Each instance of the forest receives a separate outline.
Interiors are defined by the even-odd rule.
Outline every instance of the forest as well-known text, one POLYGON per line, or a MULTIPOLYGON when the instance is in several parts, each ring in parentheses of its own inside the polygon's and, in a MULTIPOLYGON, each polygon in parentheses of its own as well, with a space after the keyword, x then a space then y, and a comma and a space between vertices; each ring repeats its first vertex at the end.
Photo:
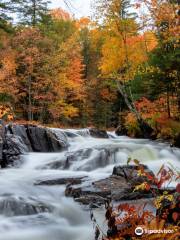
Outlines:
POLYGON ((93 4, 93 16, 77 19, 70 13, 60 8, 54 9, 49 9, 49 0, 0 0, 0 117, 8 121, 39 123, 44 125, 64 127, 83 127, 92 126, 104 129, 113 129, 117 128, 120 133, 135 137, 142 136, 144 131, 149 132, 148 136, 173 140, 180 132, 180 105, 179 50, 179 4, 177 0, 96 0, 93 4))
POLYGON ((87 4, 86 0, 63 0, 67 10, 51 7, 55 1, 43 0, 0 0, 0 240, 144 240, 178 240, 180 236, 180 163, 180 77, 179 73, 180 51, 179 41, 180 25, 180 9, 178 0, 92 0, 92 14, 88 17, 77 17, 73 10, 76 3, 87 4))

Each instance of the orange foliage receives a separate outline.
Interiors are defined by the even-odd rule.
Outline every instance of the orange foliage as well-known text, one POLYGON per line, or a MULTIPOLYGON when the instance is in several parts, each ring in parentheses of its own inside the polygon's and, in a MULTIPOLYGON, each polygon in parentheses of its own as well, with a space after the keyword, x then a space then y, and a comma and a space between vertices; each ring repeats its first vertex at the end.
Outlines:
POLYGON ((161 28, 162 24, 163 23, 167 23, 166 26, 167 26, 161 34, 163 35, 164 41, 175 40, 174 42, 178 43, 179 37, 179 29, 180 31, 179 22, 179 15, 178 17, 179 6, 178 2, 174 2, 161 0, 137 0, 136 2, 136 6, 141 8, 144 4, 145 5, 148 11, 147 12, 153 20, 154 22, 155 27, 160 28, 161 28))
POLYGON ((58 20, 70 20, 71 18, 70 14, 61 8, 57 8, 55 9, 54 9, 50 11, 50 15, 51 15, 53 19, 58 20))
MULTIPOLYGON (((102 232, 102 238, 100 238, 101 234, 101 230, 97 224, 96 220, 92 212, 91 215, 91 219, 94 223, 96 227, 96 240, 100 239, 105 240, 124 240, 128 239, 137 240, 140 238, 145 240, 146 239, 154 239, 159 240, 166 239, 177 240, 180 235, 179 232, 178 220, 179 218, 178 208, 179 204, 179 184, 177 184, 176 190, 175 194, 166 192, 162 192, 160 189, 165 182, 170 183, 174 179, 178 180, 180 174, 168 167, 168 169, 163 165, 158 172, 157 176, 149 178, 149 175, 145 169, 143 164, 142 166, 137 159, 133 161, 138 167, 141 172, 139 176, 149 179, 149 189, 139 189, 139 191, 145 191, 147 192, 154 191, 154 199, 152 203, 155 209, 157 210, 156 213, 154 211, 148 210, 148 203, 141 204, 142 202, 136 204, 128 202, 129 203, 117 203, 107 201, 105 205, 106 209, 105 217, 106 217, 108 228, 107 236, 102 232), (140 236, 137 235, 135 230, 137 227, 141 227, 144 233, 140 236), (154 230, 160 230, 152 234, 148 233, 149 229, 154 230), (162 230, 166 230, 161 233, 157 233, 162 230), (173 219, 169 220, 171 215, 173 219)), ((134 189, 137 189, 136 185, 134 189)))
POLYGON ((4 120, 12 121, 14 118, 12 110, 9 106, 1 105, 0 106, 0 119, 6 119, 4 120))
POLYGON ((76 20, 76 25, 78 29, 82 29, 88 27, 92 24, 90 19, 87 17, 83 17, 78 20, 76 20))
POLYGON ((17 84, 16 67, 17 69, 16 58, 16 52, 10 47, 6 45, 5 45, 3 49, 0 50, 1 59, 0 60, 0 93, 7 92, 5 93, 11 94, 15 99, 16 97, 17 92, 18 94, 17 84))
MULTIPOLYGON (((138 111, 141 115, 144 120, 150 124, 153 129, 154 127, 154 132, 159 133, 159 131, 161 132, 161 136, 163 136, 166 138, 171 138, 173 135, 173 126, 175 126, 175 124, 169 119, 167 111, 167 101, 165 96, 161 96, 158 100, 151 101, 144 97, 138 101, 135 102, 135 105, 138 111), (161 127, 165 127, 164 129, 161 127)), ((134 136, 140 131, 137 121, 137 120, 133 113, 129 112, 126 117, 125 119, 126 123, 125 123, 127 130, 128 128, 129 135, 134 136)), ((172 117, 176 117, 178 113, 178 108, 176 102, 176 97, 170 97, 170 103, 171 115, 172 117)), ((176 129, 180 127, 178 125, 176 129)))

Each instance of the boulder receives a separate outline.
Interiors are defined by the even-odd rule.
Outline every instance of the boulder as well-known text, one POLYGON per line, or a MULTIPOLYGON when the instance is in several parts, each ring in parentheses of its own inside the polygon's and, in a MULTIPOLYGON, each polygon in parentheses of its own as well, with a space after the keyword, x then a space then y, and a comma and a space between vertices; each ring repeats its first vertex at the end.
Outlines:
POLYGON ((2 161, 3 161, 3 149, 4 135, 5 130, 4 126, 2 122, 0 122, 0 166, 2 161))
POLYGON ((89 132, 92 137, 99 138, 109 138, 109 137, 106 131, 104 130, 100 130, 95 128, 91 128, 90 127, 89 132))
POLYGON ((27 129, 25 125, 19 125, 13 124, 11 125, 7 125, 6 128, 6 133, 12 134, 20 137, 26 146, 27 146, 28 150, 29 151, 33 151, 32 146, 31 148, 31 143, 28 137, 27 133, 27 129))
POLYGON ((142 183, 146 181, 147 182, 152 182, 145 176, 139 176, 138 171, 140 166, 144 169, 145 173, 146 173, 154 179, 155 179, 155 176, 153 172, 146 166, 141 164, 141 165, 138 166, 134 165, 115 166, 113 170, 113 175, 120 176, 126 179, 126 181, 130 182, 132 186, 133 185, 137 185, 142 183))
POLYGON ((122 189, 117 189, 114 191, 112 191, 112 195, 111 196, 112 200, 117 201, 135 200, 147 198, 153 198, 153 196, 152 192, 140 191, 135 191, 134 193, 133 188, 129 187, 122 189))
POLYGON ((127 136, 128 135, 128 131, 127 130, 123 124, 121 124, 116 128, 115 132, 117 136, 125 136, 123 135, 127 136))
POLYGON ((69 197, 73 197, 76 201, 86 205, 88 204, 95 205, 93 204, 99 205, 104 204, 107 200, 111 198, 111 193, 117 189, 125 188, 129 186, 125 179, 121 177, 115 176, 109 176, 111 177, 101 180, 90 183, 87 184, 89 185, 75 186, 77 185, 72 186, 71 184, 66 187, 65 195, 69 197))
MULTIPOLYGON (((124 165, 126 166, 120 166, 114 167, 113 171, 113 175, 105 179, 93 182, 89 181, 77 186, 70 184, 66 186, 65 195, 71 197, 73 197, 76 201, 86 205, 89 204, 96 207, 103 204, 110 199, 114 201, 135 200, 145 198, 145 199, 152 198, 153 196, 152 192, 147 190, 134 191, 134 187, 146 181, 151 181, 143 176, 138 176, 138 166, 124 165)), ((143 166, 145 170, 149 174, 153 177, 154 175, 148 168, 147 166, 143 166)), ((157 187, 152 185, 154 191, 156 191, 157 187)))
POLYGON ((30 199, 25 199, 21 197, 9 196, 1 196, 0 199, 0 214, 1 214, 8 217, 15 216, 33 215, 36 214, 46 212, 50 212, 52 209, 44 204, 43 203, 34 201, 30 199))
POLYGON ((66 136, 64 132, 58 129, 54 129, 33 125, 18 125, 14 124, 12 125, 8 125, 6 128, 6 132, 17 136, 21 138, 23 143, 27 146, 29 152, 57 152, 68 146, 68 141, 66 136))
POLYGON ((28 152, 29 149, 28 148, 24 143, 21 138, 21 137, 18 136, 13 134, 6 134, 5 139, 4 137, 3 152, 3 159, 1 165, 3 167, 12 166, 16 165, 17 166, 20 162, 20 155, 21 155, 28 152))
POLYGON ((68 146, 68 140, 64 132, 60 130, 56 129, 45 128, 40 126, 30 125, 22 125, 10 124, 5 127, 5 131, 1 124, 0 127, 0 164, 2 168, 9 166, 16 165, 18 164, 22 154, 29 152, 57 152, 62 150, 68 146))
POLYGON ((47 129, 46 130, 47 136, 47 140, 50 144, 50 151, 55 152, 57 152, 63 149, 63 148, 67 148, 69 145, 67 137, 68 136, 64 133, 65 132, 59 129, 53 129, 49 128, 47 129))
POLYGON ((178 134, 177 134, 174 140, 174 146, 180 148, 180 133, 178 134))
POLYGON ((29 140, 31 144, 32 150, 35 152, 50 152, 51 148, 50 143, 48 141, 47 133, 45 128, 33 126, 27 126, 27 133, 29 140))
POLYGON ((35 185, 45 185, 49 186, 58 185, 63 185, 70 184, 72 185, 81 184, 82 182, 83 177, 78 177, 76 178, 61 178, 48 180, 40 181, 36 182, 35 185))

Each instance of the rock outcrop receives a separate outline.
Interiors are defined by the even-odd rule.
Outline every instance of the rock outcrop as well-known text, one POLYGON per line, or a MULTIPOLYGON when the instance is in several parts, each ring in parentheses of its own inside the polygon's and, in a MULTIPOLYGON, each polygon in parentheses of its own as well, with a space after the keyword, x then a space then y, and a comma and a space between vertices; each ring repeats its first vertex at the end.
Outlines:
POLYGON ((0 122, 0 166, 3 161, 3 149, 4 137, 4 133, 5 129, 3 124, 4 123, 0 122))
POLYGON ((70 177, 66 178, 60 178, 48 180, 40 181, 37 182, 33 185, 44 185, 48 186, 59 185, 64 185, 68 184, 73 185, 81 184, 84 177, 78 177, 76 178, 70 177))
MULTIPOLYGON (((133 200, 145 198, 145 199, 154 197, 151 191, 134 191, 134 186, 138 185, 147 180, 143 177, 138 176, 137 166, 126 165, 124 166, 119 166, 115 167, 111 176, 105 179, 93 182, 88 181, 88 184, 84 183, 81 187, 81 185, 68 184, 66 188, 65 195, 71 197, 73 197, 75 201, 79 202, 86 205, 90 204, 93 208, 105 203, 108 200, 120 201, 129 200, 133 200)), ((144 166, 145 170, 149 175, 150 173, 153 178, 154 176, 153 172, 149 170, 146 166, 144 166)))
POLYGON ((104 130, 100 130, 95 128, 91 128, 90 127, 89 132, 92 137, 99 138, 109 138, 109 137, 106 131, 104 130))
POLYGON ((14 124, 5 126, 5 128, 1 123, 0 134, 0 164, 2 168, 9 166, 17 165, 21 158, 20 156, 25 153, 30 152, 57 152, 62 150, 68 147, 68 141, 66 136, 64 132, 58 129, 56 130, 39 126, 29 125, 18 125, 14 124))
POLYGON ((180 148, 180 133, 178 134, 177 135, 174 140, 174 146, 180 148))
POLYGON ((0 199, 0 214, 4 215, 8 217, 13 216, 17 216, 32 215, 45 212, 49 212, 52 210, 51 207, 47 206, 43 203, 39 202, 29 199, 25 199, 21 197, 13 196, 1 196, 0 199))

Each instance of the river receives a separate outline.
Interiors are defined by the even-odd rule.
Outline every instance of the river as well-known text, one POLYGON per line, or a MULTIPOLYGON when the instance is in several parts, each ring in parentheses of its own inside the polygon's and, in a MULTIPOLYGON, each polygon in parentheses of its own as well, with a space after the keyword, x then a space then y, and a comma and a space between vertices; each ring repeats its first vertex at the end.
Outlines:
MULTIPOLYGON (((0 240, 94 240, 94 233, 92 223, 90 219, 88 210, 74 201, 70 198, 66 198, 64 194, 65 186, 39 186, 34 184, 39 181, 55 179, 61 177, 79 177, 86 176, 88 182, 93 179, 101 179, 111 175, 114 165, 125 164, 129 157, 138 159, 156 173, 162 164, 170 165, 176 169, 180 167, 180 150, 175 148, 170 148, 167 143, 154 142, 143 139, 133 139, 126 137, 118 137, 113 133, 109 133, 110 139, 100 139, 91 137, 87 129, 81 130, 71 130, 67 130, 69 145, 68 149, 59 153, 32 153, 22 156, 22 165, 16 168, 0 169, 0 240), (65 169, 62 167, 68 155, 71 160, 65 169)), ((174 186, 175 182, 170 183, 174 186)))

